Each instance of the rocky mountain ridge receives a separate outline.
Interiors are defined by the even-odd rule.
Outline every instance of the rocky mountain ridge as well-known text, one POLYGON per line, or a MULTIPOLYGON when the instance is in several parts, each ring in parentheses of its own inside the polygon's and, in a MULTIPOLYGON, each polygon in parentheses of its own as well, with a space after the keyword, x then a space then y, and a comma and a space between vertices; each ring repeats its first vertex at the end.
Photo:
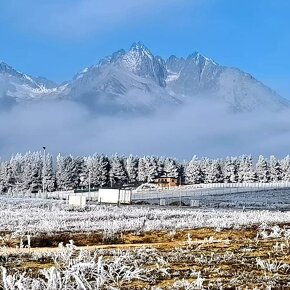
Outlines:
POLYGON ((173 55, 166 60, 154 54, 143 44, 139 42, 133 44, 128 51, 120 50, 101 60, 96 64, 79 72, 69 81, 61 85, 57 85, 43 78, 35 78, 19 72, 4 63, 0 63, 0 106, 4 108, 19 102, 54 99, 68 99, 82 104, 99 113, 108 114, 123 112, 143 113, 156 111, 159 107, 174 106, 190 103, 196 100, 207 100, 213 103, 223 103, 233 111, 252 111, 258 109, 277 110, 289 107, 289 101, 283 98, 249 74, 234 68, 223 66, 197 52, 190 55, 186 58, 180 58, 173 55))

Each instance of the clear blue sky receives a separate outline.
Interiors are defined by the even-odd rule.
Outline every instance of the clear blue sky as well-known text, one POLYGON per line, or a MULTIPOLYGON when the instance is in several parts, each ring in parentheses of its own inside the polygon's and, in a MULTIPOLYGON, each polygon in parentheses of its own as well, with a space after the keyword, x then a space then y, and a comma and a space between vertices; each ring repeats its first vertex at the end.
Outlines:
POLYGON ((290 1, 285 0, 101 0, 1 0, 0 7, 0 58, 17 69, 33 75, 41 75, 58 82, 69 79, 78 71, 84 67, 92 65, 101 58, 121 48, 127 48, 135 41, 140 41, 144 43, 156 54, 166 57, 172 54, 179 56, 185 56, 194 51, 199 51, 221 64, 237 67, 251 74, 271 87, 285 97, 290 98, 290 1))

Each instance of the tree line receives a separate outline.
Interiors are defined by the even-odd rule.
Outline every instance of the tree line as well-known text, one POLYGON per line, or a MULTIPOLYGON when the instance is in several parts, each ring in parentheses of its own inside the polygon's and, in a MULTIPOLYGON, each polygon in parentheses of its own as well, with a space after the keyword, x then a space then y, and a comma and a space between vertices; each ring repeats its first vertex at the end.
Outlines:
POLYGON ((136 186, 143 183, 151 182, 155 178, 163 176, 178 178, 178 181, 183 184, 216 183, 259 182, 267 182, 290 181, 290 157, 288 156, 280 160, 273 156, 266 158, 260 156, 254 164, 252 157, 248 155, 236 157, 228 157, 224 159, 197 158, 195 155, 189 162, 185 161, 181 162, 174 158, 167 157, 147 156, 141 157, 131 156, 120 156, 116 154, 110 157, 100 154, 95 154, 91 156, 80 157, 66 156, 59 155, 55 158, 49 154, 43 156, 42 152, 29 152, 24 154, 19 153, 15 155, 8 161, 2 161, 0 164, 0 192, 5 193, 12 191, 23 191, 36 192, 42 190, 43 186, 46 191, 65 190, 76 189, 95 188, 111 186, 112 187, 119 187, 127 185, 132 185, 136 186))

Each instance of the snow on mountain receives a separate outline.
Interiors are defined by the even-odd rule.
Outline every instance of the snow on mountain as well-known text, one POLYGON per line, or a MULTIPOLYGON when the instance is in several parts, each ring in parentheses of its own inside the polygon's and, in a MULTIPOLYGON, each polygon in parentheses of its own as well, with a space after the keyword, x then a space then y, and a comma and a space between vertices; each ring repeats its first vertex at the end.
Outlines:
POLYGON ((101 60, 97 64, 82 70, 70 81, 58 86, 44 78, 34 78, 19 72, 4 63, 0 63, 0 96, 2 107, 9 106, 16 102, 49 99, 69 99, 87 106, 97 112, 107 114, 122 112, 133 112, 138 113, 154 111, 159 108, 167 106, 176 106, 196 100, 208 100, 213 103, 224 103, 234 111, 250 111, 262 108, 272 110, 276 110, 290 106, 288 100, 284 99, 272 90, 248 74, 237 69, 223 66, 197 52, 190 55, 186 58, 172 56, 165 60, 158 56, 153 55, 151 51, 143 44, 139 42, 133 44, 128 51, 120 50, 101 60))
POLYGON ((178 99, 170 95, 165 88, 166 84, 165 80, 167 73, 165 66, 165 62, 160 58, 155 56, 141 43, 134 43, 128 52, 121 50, 114 53, 110 56, 100 60, 98 64, 83 70, 74 77, 72 81, 68 83, 66 88, 62 93, 62 97, 68 98, 80 102, 101 113, 132 112, 151 112, 162 106, 171 105, 176 105, 181 103, 178 99))
POLYGON ((44 97, 49 95, 53 92, 57 92, 57 85, 50 81, 42 77, 34 78, 30 76, 20 72, 14 69, 10 66, 3 62, 0 62, 0 98, 1 110, 8 108, 19 102, 43 99, 44 97))
POLYGON ((264 109, 276 110, 285 107, 289 107, 289 101, 281 97, 272 90, 258 81, 249 74, 243 72, 238 69, 221 66, 212 60, 198 53, 194 53, 186 59, 172 56, 166 61, 166 65, 168 72, 168 76, 166 80, 168 90, 172 95, 182 97, 189 99, 195 99, 200 98, 209 100, 212 102, 224 102, 232 109, 236 111, 250 111, 261 108, 264 109))

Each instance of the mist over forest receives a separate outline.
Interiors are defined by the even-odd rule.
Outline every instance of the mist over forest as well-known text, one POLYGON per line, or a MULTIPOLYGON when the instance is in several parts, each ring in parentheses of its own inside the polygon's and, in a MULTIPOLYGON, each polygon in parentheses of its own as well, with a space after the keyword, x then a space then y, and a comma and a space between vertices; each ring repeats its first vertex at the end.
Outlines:
POLYGON ((83 155, 97 153, 112 155, 116 153, 127 155, 131 154, 140 156, 147 155, 170 156, 190 160, 193 155, 204 156, 215 158, 245 154, 250 154, 255 158, 261 154, 266 156, 273 155, 283 157, 289 153, 290 135, 290 112, 286 110, 275 112, 264 111, 244 112, 231 112, 226 107, 215 105, 209 102, 197 102, 174 109, 160 110, 153 114, 138 116, 119 115, 107 116, 102 116, 91 111, 86 107, 72 101, 54 101, 19 104, 7 112, 0 112, 0 123, 4 125, 0 126, 0 156, 5 159, 18 152, 38 151, 45 145, 51 154, 64 154, 83 155))

